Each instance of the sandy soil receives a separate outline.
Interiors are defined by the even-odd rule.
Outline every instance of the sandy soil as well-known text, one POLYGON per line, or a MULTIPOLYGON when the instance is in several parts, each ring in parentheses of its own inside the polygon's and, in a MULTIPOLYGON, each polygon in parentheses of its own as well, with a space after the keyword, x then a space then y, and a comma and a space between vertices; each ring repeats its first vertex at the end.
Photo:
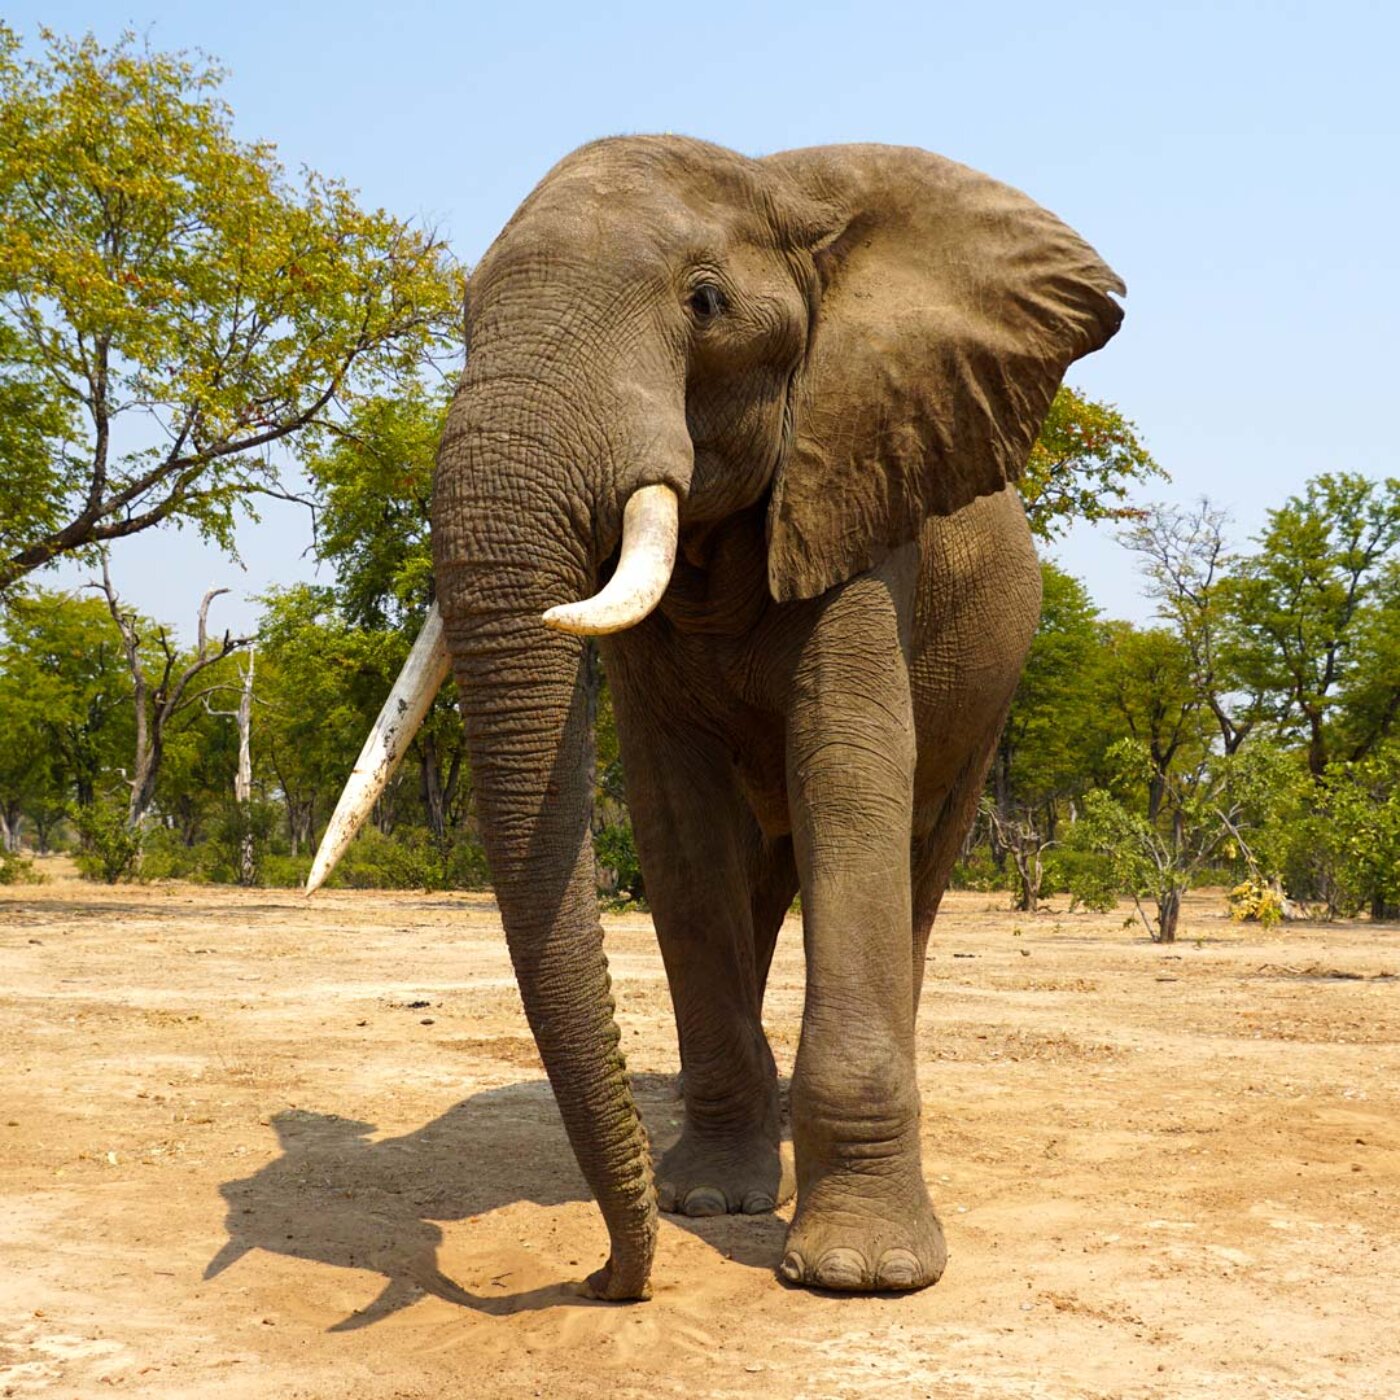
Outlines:
MULTIPOLYGON (((1400 1397, 1400 929, 1306 926, 1266 933, 1230 926, 1217 899, 1193 899, 1176 949, 1153 947, 1119 915, 1011 915, 979 895, 951 895, 935 933, 920 1025, 926 1166, 952 1251, 944 1282, 919 1295, 874 1300, 790 1291, 774 1279, 785 1224, 773 1217, 663 1222, 652 1302, 623 1308, 587 1302, 569 1288, 603 1258, 604 1232, 578 1177, 521 1013, 493 906, 486 896, 330 893, 309 906, 293 894, 158 886, 101 889, 62 878, 42 887, 0 890, 0 1393, 5 1396, 394 1397, 934 1397, 963 1400, 1083 1397, 1400 1397)), ((648 919, 633 914, 606 920, 626 1049, 653 1138, 664 1147, 677 1130, 675 1029, 648 919)), ((780 1067, 791 1066, 801 1006, 801 930, 791 921, 775 962, 768 1017, 780 1067)))

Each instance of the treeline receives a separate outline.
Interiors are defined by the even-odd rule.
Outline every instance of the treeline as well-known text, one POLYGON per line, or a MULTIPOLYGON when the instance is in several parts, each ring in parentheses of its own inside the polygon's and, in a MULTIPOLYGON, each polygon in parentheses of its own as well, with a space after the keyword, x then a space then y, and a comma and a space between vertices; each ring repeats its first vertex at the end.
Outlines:
POLYGON ((1282 918, 1303 903, 1322 913, 1396 918, 1400 890, 1400 480, 1326 473, 1273 510, 1251 549, 1233 550, 1224 515, 1204 500, 1194 509, 1155 506, 1119 535, 1136 557, 1160 621, 1148 628, 1102 618, 1078 580, 1047 563, 1043 619, 991 770, 980 822, 959 874, 998 885, 1009 872, 1022 909, 1056 890, 1097 904, 1119 893, 1133 896, 1153 936, 1171 940, 1185 889, 1207 881, 1234 883, 1236 911, 1245 917, 1282 918))
MULTIPOLYGON (((1233 550, 1219 510, 1153 507, 1119 532, 1156 600, 1160 622, 1146 627, 1101 616, 1079 579, 1045 562, 1043 619, 989 774, 981 812, 955 877, 965 885, 1010 891, 1025 910, 1058 892, 1095 907, 1132 897, 1153 937, 1173 938, 1182 894, 1198 882, 1230 884, 1241 916, 1278 919, 1303 904, 1316 913, 1395 918, 1400 887, 1400 481, 1324 474, 1274 510, 1251 549, 1233 550)), ((9 601, 0 642, 0 831, 10 852, 74 846, 88 871, 105 879, 164 876, 295 885, 304 879, 317 838, 422 617, 428 453, 417 451, 419 496, 370 452, 383 419, 314 460, 323 509, 320 549, 340 573, 337 587, 298 586, 268 594, 254 638, 214 635, 217 595, 202 600, 195 645, 177 647, 168 628, 130 612, 105 574, 85 596, 35 588, 9 601)), ((470 770, 450 682, 335 881, 360 886, 475 887, 488 878, 472 815, 470 770)), ((611 897, 643 898, 604 680, 600 697, 597 841, 600 890, 611 897)), ((395 406, 392 439, 402 447, 403 404, 395 406)), ((423 443, 431 441, 433 412, 421 403, 423 443)))

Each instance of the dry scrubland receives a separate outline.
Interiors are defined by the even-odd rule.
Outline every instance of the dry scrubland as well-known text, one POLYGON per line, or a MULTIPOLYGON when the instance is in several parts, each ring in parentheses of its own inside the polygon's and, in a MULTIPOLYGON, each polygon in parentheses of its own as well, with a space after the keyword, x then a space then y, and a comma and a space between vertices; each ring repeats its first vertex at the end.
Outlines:
MULTIPOLYGON (((7 1396, 391 1397, 604 1396, 921 1397, 1400 1397, 1400 930, 1355 925, 1243 931, 1224 920, 1218 899, 1193 899, 1177 949, 1154 948, 1118 916, 1010 915, 979 895, 952 895, 935 934, 919 1034, 928 1172, 948 1231, 952 1261, 936 1290, 884 1300, 790 1292, 773 1279, 784 1223, 767 1217, 663 1222, 652 1303, 618 1308, 583 1301, 569 1287, 603 1256, 602 1227, 576 1173, 521 1014, 492 902, 482 896, 333 893, 309 906, 293 894, 160 886, 101 889, 71 881, 55 861, 50 885, 0 891, 0 1394, 7 1396)), ((664 1145, 676 1131, 674 1023, 647 918, 607 919, 628 1057, 654 1140, 664 1145)), ((768 1017, 781 1067, 792 1064, 801 998, 800 932, 794 920, 779 943, 768 1017)))

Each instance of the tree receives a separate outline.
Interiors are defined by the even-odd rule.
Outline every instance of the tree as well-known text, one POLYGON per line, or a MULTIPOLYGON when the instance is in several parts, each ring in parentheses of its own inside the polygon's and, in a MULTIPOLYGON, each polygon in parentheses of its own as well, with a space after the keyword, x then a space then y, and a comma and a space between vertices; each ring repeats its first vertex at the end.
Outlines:
POLYGON ((239 693, 239 707, 233 711, 214 710, 209 704, 208 695, 204 697, 205 709, 211 716, 235 719, 239 738, 237 767, 233 785, 234 810, 238 827, 238 876, 240 885, 249 886, 254 883, 256 872, 255 834, 252 819, 253 776, 251 738, 256 652, 251 645, 247 652, 239 693))
POLYGON ((1192 762, 1200 756, 1208 742, 1201 723, 1202 698, 1195 685, 1190 650, 1178 633, 1167 628, 1138 628, 1129 623, 1113 621, 1101 628, 1103 702, 1118 718, 1130 738, 1142 747, 1151 768, 1146 788, 1146 817, 1155 820, 1163 801, 1172 767, 1183 757, 1192 762))
POLYGON ((1234 754, 1261 716, 1262 698, 1257 695, 1241 698, 1221 655, 1229 587, 1227 571, 1233 561, 1224 538, 1228 516, 1203 497, 1193 509, 1157 504, 1147 508, 1138 522, 1125 530, 1120 538, 1127 547, 1139 554, 1161 617, 1183 642, 1190 659, 1190 687, 1215 718, 1226 754, 1234 754))
POLYGON ((1131 484, 1166 475, 1137 437, 1136 426, 1111 405, 1091 400, 1068 386, 1062 386, 1056 395, 1019 483, 1032 529, 1041 539, 1055 539, 1072 521, 1122 520, 1137 514, 1125 502, 1131 484))
POLYGON ((251 643, 252 637, 235 638, 226 630, 220 642, 211 641, 206 622, 211 601, 229 590, 209 589, 202 599, 197 616, 196 650, 182 658, 172 643, 165 627, 156 625, 153 648, 142 654, 151 626, 120 603, 104 557, 101 583, 89 585, 101 589, 119 634, 128 671, 131 677, 134 720, 133 763, 128 780, 130 792, 126 824, 134 830, 139 828, 154 798, 169 728, 174 718, 209 692, 189 690, 196 678, 227 656, 251 643))
POLYGON ((330 423, 367 391, 412 378, 458 322, 461 285, 440 241, 380 211, 363 210, 343 183, 309 172, 291 182, 268 144, 237 141, 229 110, 216 95, 223 73, 209 62, 142 49, 130 33, 106 50, 92 36, 73 42, 43 30, 43 57, 21 61, 14 31, 0 26, 0 322, 5 365, 0 391, 30 401, 9 433, 23 434, 23 450, 7 466, 0 525, 0 591, 52 560, 174 519, 232 549, 235 509, 259 493, 283 494, 274 450, 314 425, 330 423))
MULTIPOLYGON (((263 703, 263 748, 284 802, 292 851, 313 845, 316 827, 327 817, 368 731, 407 653, 408 645, 397 632, 370 632, 350 627, 337 609, 333 589, 300 585, 267 594, 259 622, 259 698, 263 703)), ((392 826, 392 813, 402 781, 400 777, 376 814, 381 829, 392 826)))
POLYGON ((1336 760, 1328 767, 1323 784, 1309 783, 1310 792, 1291 827, 1287 849, 1291 873, 1297 885, 1325 901, 1329 915, 1351 915, 1368 908, 1374 921, 1400 916, 1400 741, 1390 740, 1359 760, 1336 760))
POLYGON ((42 735, 39 745, 12 749, 9 763, 38 777, 41 790, 66 805, 71 799, 81 808, 92 804, 130 752, 132 726, 131 683, 106 606, 101 601, 35 588, 13 602, 3 617, 5 638, 0 650, 0 669, 6 692, 6 714, 15 717, 14 743, 23 746, 25 733, 42 735))
MULTIPOLYGON (((404 656, 421 627, 425 611, 433 597, 429 513, 436 448, 446 416, 448 395, 419 384, 393 397, 365 399, 343 424, 317 433, 317 449, 307 455, 307 469, 322 501, 318 552, 336 570, 338 611, 351 626, 372 631, 395 630, 404 656)), ((466 746, 452 682, 443 687, 409 749, 417 768, 419 797, 433 840, 443 849, 465 802, 466 746)))
POLYGON ((1156 817, 1143 816, 1139 792, 1158 778, 1156 767, 1144 744, 1125 739, 1109 752, 1118 770, 1113 785, 1088 792, 1074 839, 1108 859, 1113 886, 1130 894, 1149 937, 1165 944, 1176 940, 1183 895, 1203 868, 1219 858, 1243 855, 1257 866, 1247 841, 1255 827, 1267 822, 1276 789, 1288 780, 1289 757, 1275 747, 1261 743, 1231 757, 1205 752, 1191 765, 1168 771, 1156 817), (1150 920, 1144 904, 1149 899, 1155 907, 1155 918, 1150 920))
POLYGON ((1083 583, 1049 561, 1042 563, 1042 614, 993 762, 982 814, 990 827, 994 854, 1010 856, 1017 870, 1019 886, 1018 908, 1033 910, 1039 900, 1044 853, 1056 839, 1058 804, 1081 793, 1091 780, 1090 756, 1106 747, 1101 708, 1095 698, 1101 650, 1095 608, 1083 583))
MULTIPOLYGON (((1280 722, 1301 729, 1307 741, 1309 770, 1321 783, 1333 754, 1333 711, 1354 675, 1354 658, 1364 630, 1374 623, 1378 640, 1394 627, 1392 611, 1400 602, 1392 561, 1400 544, 1400 478, 1375 482, 1353 472, 1319 475, 1281 508, 1270 511, 1258 552, 1240 561, 1230 583, 1231 667, 1250 689, 1270 699, 1280 722)), ((1394 713, 1382 704, 1380 716, 1394 713)))

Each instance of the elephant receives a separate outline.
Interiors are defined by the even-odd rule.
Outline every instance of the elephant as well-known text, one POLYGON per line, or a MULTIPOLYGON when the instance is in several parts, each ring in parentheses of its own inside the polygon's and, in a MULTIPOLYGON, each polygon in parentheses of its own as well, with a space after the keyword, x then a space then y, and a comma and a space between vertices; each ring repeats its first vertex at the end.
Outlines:
POLYGON ((661 1210, 693 1216, 770 1211, 797 1195, 778 1274, 791 1284, 846 1291, 910 1291, 937 1281, 947 1253, 922 1170, 914 1037, 927 941, 1039 617, 1041 576, 1016 484, 1066 368, 1117 332, 1124 284, 1082 239, 1025 195, 955 162, 919 149, 868 144, 807 148, 754 159, 702 141, 667 135, 603 138, 567 155, 530 193, 467 279, 465 360, 438 451, 431 515, 435 608, 341 799, 308 886, 315 888, 373 801, 450 666, 458 685, 486 853, 521 997, 574 1151, 608 1227, 610 1254, 584 1287, 596 1299, 646 1298, 661 1210), (598 910, 591 836, 594 646, 612 692, 634 833, 677 1021, 685 1109, 680 1137, 655 1167, 624 1069, 598 910), (789 1100, 795 1172, 783 1167, 777 1075, 761 1015, 778 930, 799 893, 806 962, 805 1002, 789 1100))

